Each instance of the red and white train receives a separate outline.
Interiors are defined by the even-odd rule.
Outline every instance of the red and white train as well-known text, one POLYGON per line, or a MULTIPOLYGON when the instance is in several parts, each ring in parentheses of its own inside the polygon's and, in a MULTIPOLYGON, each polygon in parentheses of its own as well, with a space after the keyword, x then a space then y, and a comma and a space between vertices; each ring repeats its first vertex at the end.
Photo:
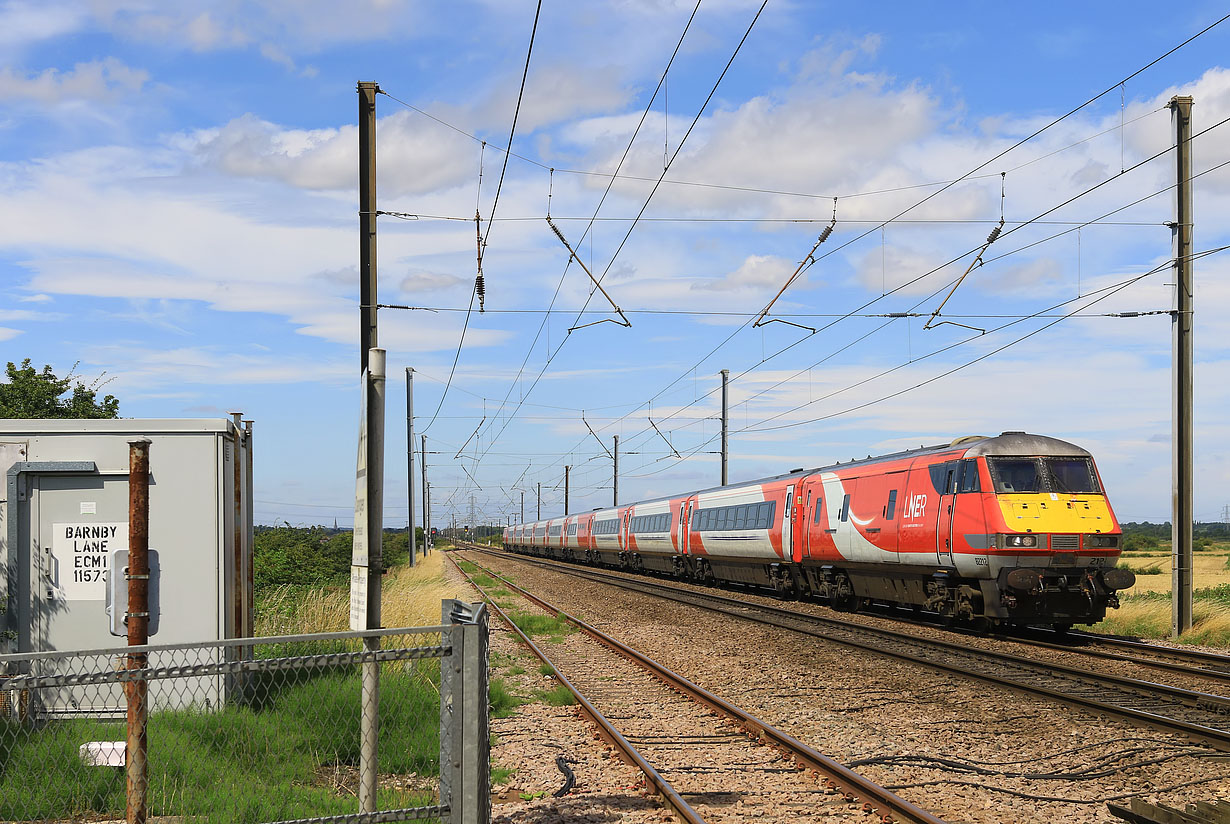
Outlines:
POLYGON ((511 551, 633 570, 656 572, 702 582, 733 582, 769 586, 788 597, 811 594, 849 611, 874 602, 908 605, 952 619, 1000 624, 1048 624, 1061 628, 1100 621, 1108 607, 1118 607, 1117 591, 1135 584, 1132 572, 1115 568, 1123 537, 1089 451, 1054 438, 1007 431, 996 437, 970 436, 939 445, 815 469, 798 469, 779 476, 510 527, 504 530, 504 547, 511 551))

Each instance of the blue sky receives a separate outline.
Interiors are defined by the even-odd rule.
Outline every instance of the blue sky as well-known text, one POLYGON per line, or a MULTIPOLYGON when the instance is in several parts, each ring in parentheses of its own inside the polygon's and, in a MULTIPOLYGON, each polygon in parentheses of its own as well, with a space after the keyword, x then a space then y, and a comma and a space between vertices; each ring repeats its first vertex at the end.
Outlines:
MULTIPOLYGON (((466 313, 381 310, 380 341, 390 354, 387 522, 405 523, 404 367, 415 367, 417 431, 427 430, 436 524, 474 508, 491 521, 519 514, 521 489, 531 519, 541 482, 544 517, 561 512, 563 465, 571 465, 573 511, 610 503, 612 435, 622 435, 621 501, 716 484, 718 370, 731 369, 732 481, 974 434, 1027 429, 1091 448, 1122 520, 1169 518, 1170 317, 1106 318, 1106 314, 1170 309, 1171 96, 1192 94, 1197 132, 1230 117, 1229 21, 925 203, 918 202, 1139 69, 1223 15, 1219 4, 1195 1, 1160 13, 1154 4, 769 3, 691 133, 689 128, 760 5, 739 0, 703 0, 660 94, 649 103, 694 2, 543 3, 513 150, 491 218, 536 6, 527 3, 101 2, 0 2, 0 344, 5 357, 106 378, 126 417, 199 417, 241 410, 256 423, 257 521, 350 524, 358 398, 356 80, 378 81, 379 208, 421 217, 379 220, 380 302, 464 311, 475 279, 475 209, 484 217, 486 313, 472 312, 451 388, 440 404, 466 313), (549 195, 552 217, 633 324, 604 323, 568 333, 592 285, 545 223, 549 195), (750 326, 832 219, 837 196, 835 230, 772 310, 787 323, 750 326), (942 310, 949 325, 922 328, 1002 215, 1006 229, 942 310), (649 114, 605 203, 602 194, 647 106, 649 114)), ((1230 500, 1230 290, 1225 253, 1196 263, 1197 517, 1216 520, 1230 500)), ((1196 250, 1229 244, 1230 169, 1217 169, 1196 180, 1196 250)), ((1230 160, 1229 123, 1194 141, 1195 173, 1230 160)))

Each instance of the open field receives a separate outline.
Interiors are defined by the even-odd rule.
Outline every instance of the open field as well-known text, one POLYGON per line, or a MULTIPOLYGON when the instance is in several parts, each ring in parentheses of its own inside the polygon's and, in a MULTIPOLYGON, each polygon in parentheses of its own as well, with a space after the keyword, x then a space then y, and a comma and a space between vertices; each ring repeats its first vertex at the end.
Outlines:
MULTIPOLYGON (((345 631, 349 629, 349 586, 333 586, 319 587, 286 585, 267 588, 258 595, 255 633, 259 636, 345 631)), ((448 583, 442 574, 443 553, 436 551, 418 560, 414 568, 402 564, 389 570, 382 583, 382 623, 387 627, 426 626, 440 624, 440 600, 458 597, 459 591, 448 583)))

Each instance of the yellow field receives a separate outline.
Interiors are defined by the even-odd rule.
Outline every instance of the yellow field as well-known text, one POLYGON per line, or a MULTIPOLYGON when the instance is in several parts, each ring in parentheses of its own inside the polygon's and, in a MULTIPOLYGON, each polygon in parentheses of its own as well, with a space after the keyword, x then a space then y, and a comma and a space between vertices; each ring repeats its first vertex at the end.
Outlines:
MULTIPOLYGON (((290 587, 279 587, 262 594, 254 628, 258 636, 287 635, 306 633, 347 631, 349 627, 349 591, 347 587, 331 587, 306 590, 290 587)), ((414 569, 404 565, 395 567, 384 577, 382 585, 382 623, 385 627, 432 626, 441 623, 441 600, 459 597, 460 593, 445 580, 442 573, 443 554, 437 551, 419 559, 414 569)))
MULTIPOLYGON (((1129 595, 1150 592, 1169 593, 1171 589, 1172 558, 1168 555, 1159 558, 1160 550, 1142 556, 1135 553, 1125 553, 1122 560, 1138 571, 1143 567, 1158 566, 1162 570, 1160 574, 1148 575, 1137 574, 1137 582, 1135 586, 1122 592, 1129 595)), ((1227 555, 1223 553, 1195 552, 1193 556, 1193 576, 1195 589, 1211 588, 1224 584, 1230 584, 1230 569, 1226 568, 1227 555)))

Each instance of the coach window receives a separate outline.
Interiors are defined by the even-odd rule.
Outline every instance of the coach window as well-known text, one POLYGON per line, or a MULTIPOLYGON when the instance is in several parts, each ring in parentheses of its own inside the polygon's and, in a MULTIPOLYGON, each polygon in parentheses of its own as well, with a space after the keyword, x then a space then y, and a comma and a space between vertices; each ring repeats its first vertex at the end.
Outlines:
POLYGON ((818 497, 815 502, 815 507, 814 524, 822 524, 823 506, 822 507, 823 497, 818 497))
POLYGON ((850 498, 850 494, 845 494, 840 515, 840 521, 844 522, 848 521, 850 498))
POLYGON ((885 519, 890 521, 894 519, 897 494, 897 490, 894 489, 889 492, 889 495, 885 513, 885 519))

